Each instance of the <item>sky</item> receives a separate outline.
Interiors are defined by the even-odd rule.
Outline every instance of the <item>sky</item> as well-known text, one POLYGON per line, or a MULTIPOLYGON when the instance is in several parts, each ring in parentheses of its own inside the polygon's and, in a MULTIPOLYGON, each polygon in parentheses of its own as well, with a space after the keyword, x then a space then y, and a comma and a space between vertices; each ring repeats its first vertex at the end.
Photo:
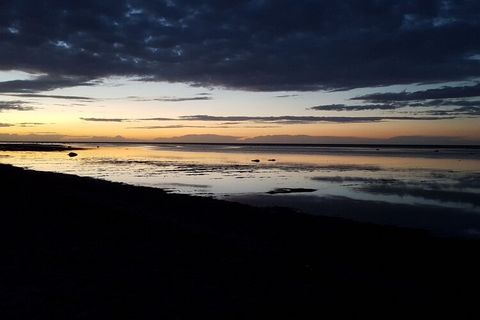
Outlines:
POLYGON ((70 1, 66 0, 2 0, 0 4, 0 141, 132 141, 298 143, 385 143, 480 144, 480 2, 475 0, 389 0, 342 1, 284 0, 229 1, 137 0, 70 1))

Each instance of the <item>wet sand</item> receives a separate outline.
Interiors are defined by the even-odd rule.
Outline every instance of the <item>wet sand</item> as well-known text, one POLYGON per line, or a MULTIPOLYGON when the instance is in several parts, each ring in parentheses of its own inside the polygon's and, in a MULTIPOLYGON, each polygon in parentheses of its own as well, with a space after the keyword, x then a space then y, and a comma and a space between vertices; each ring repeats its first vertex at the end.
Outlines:
POLYGON ((213 199, 166 193, 159 189, 139 187, 68 175, 24 170, 0 164, 1 200, 0 242, 1 262, 0 311, 5 318, 32 319, 102 319, 116 318, 145 319, 163 318, 167 319, 216 318, 229 319, 318 318, 334 311, 336 316, 370 314, 398 315, 425 312, 429 315, 466 312, 475 309, 477 304, 475 291, 480 283, 480 264, 476 258, 480 242, 472 239, 442 238, 421 231, 354 222, 343 219, 311 216, 281 208, 259 208, 213 199))

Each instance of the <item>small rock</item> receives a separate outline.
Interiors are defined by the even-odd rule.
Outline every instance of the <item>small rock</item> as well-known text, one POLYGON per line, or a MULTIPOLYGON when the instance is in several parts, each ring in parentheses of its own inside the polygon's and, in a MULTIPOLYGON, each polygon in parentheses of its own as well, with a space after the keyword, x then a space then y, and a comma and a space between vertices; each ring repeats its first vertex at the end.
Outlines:
POLYGON ((268 161, 273 162, 277 161, 275 160, 277 159, 268 159, 268 161))
POLYGON ((298 193, 302 193, 315 192, 316 190, 317 189, 303 188, 277 188, 273 190, 267 192, 267 194, 281 194, 298 193))
POLYGON ((71 152, 69 153, 68 154, 69 157, 74 157, 78 156, 78 154, 74 152, 71 152))
POLYGON ((258 159, 254 159, 250 161, 252 162, 256 162, 257 163, 261 161, 258 159))

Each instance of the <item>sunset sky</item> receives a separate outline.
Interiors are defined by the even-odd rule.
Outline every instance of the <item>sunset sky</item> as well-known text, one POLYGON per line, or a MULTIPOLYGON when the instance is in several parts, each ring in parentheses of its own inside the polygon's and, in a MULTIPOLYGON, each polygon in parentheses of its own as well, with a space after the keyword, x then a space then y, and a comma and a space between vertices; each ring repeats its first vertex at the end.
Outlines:
POLYGON ((288 0, 226 1, 145 1, 128 0, 108 1, 7 1, 0 1, 0 140, 73 141, 182 141, 205 142, 412 143, 480 144, 480 1, 318 1, 288 0))

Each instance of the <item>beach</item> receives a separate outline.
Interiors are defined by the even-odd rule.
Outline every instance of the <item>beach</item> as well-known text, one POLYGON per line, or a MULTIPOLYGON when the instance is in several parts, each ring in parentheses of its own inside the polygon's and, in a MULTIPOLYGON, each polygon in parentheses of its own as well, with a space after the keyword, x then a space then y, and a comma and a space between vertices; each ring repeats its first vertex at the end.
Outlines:
POLYGON ((2 262, 1 312, 10 317, 34 319, 48 318, 81 319, 124 317, 139 319, 158 317, 184 319, 195 317, 235 318, 296 317, 319 316, 333 310, 339 315, 354 315, 367 312, 380 313, 385 310, 407 313, 415 308, 433 313, 473 310, 475 298, 468 290, 479 284, 478 263, 475 257, 480 242, 474 239, 434 236, 424 231, 354 222, 346 219, 312 216, 281 208, 260 208, 208 198, 166 193, 159 189, 134 186, 63 174, 31 171, 0 164, 2 187, 2 262))

